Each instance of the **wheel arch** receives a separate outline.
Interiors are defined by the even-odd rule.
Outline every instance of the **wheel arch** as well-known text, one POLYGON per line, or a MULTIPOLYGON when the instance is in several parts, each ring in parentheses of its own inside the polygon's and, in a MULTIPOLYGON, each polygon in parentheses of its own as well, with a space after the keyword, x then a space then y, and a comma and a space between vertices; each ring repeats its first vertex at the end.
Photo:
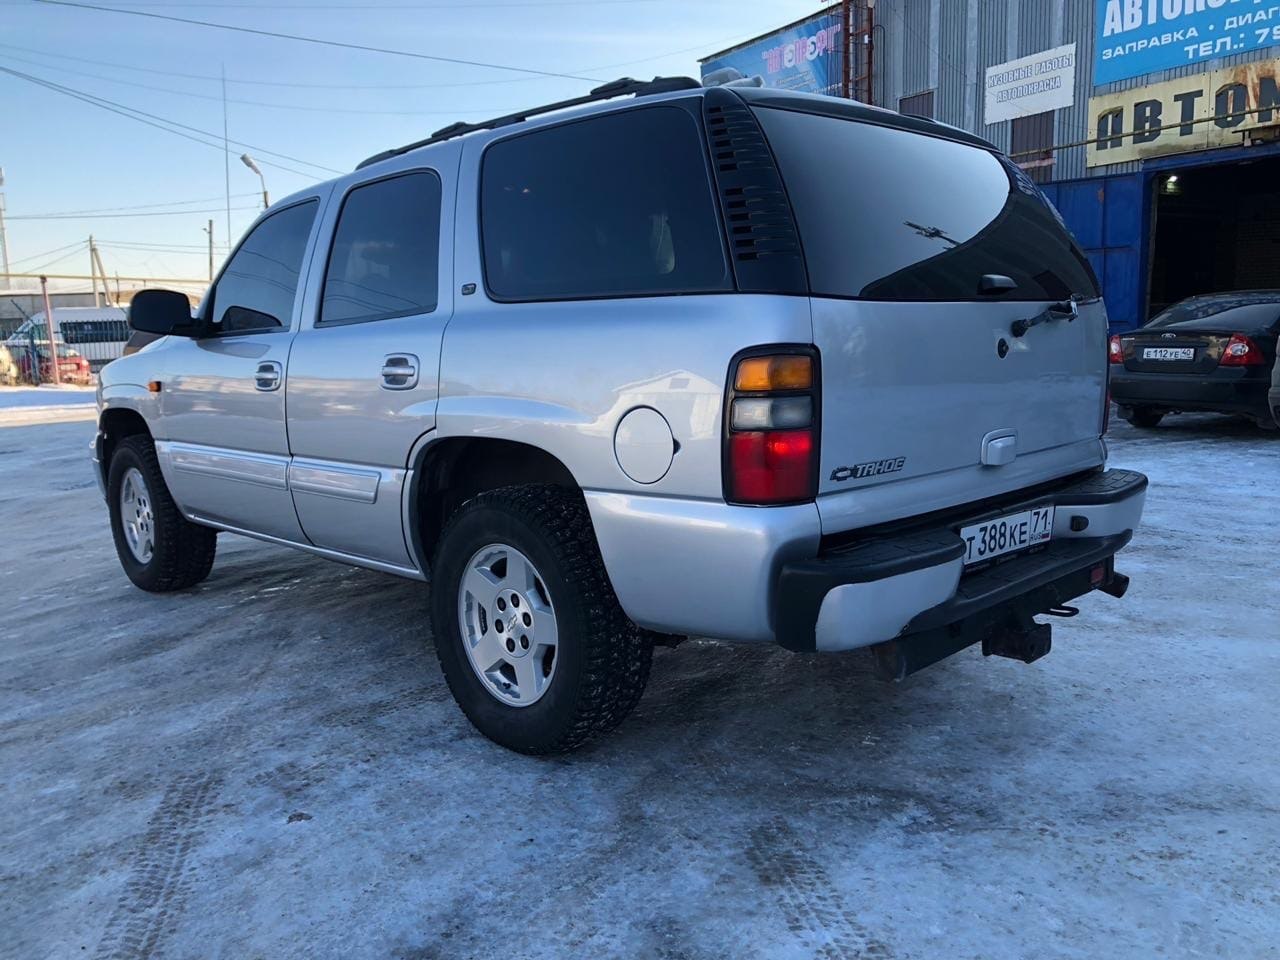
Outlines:
POLYGON ((448 437, 434 440, 426 444, 412 461, 413 479, 408 500, 408 522, 406 532, 411 539, 411 553, 420 559, 425 572, 428 567, 440 535, 453 511, 473 497, 488 490, 533 483, 549 483, 580 492, 580 487, 571 472, 559 458, 537 446, 507 439, 483 437, 448 437))
POLYGON ((102 411, 98 423, 98 467, 102 474, 104 483, 109 471, 111 458, 118 444, 127 437, 138 435, 152 436, 150 428, 142 414, 133 408, 122 406, 118 407, 108 407, 102 411))

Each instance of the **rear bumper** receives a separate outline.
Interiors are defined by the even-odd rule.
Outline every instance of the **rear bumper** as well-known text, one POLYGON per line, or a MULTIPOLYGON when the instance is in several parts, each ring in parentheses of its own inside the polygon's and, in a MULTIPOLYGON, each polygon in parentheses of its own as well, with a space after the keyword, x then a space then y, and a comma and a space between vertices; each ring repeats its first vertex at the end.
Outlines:
POLYGON ((1254 417, 1269 416, 1267 393, 1270 384, 1266 378, 1251 376, 1250 368, 1236 368, 1205 375, 1168 375, 1125 372, 1114 372, 1111 381, 1111 395, 1114 402, 1122 406, 1140 406, 1188 412, 1203 411, 1247 414, 1254 417))
POLYGON ((1280 425, 1280 388, 1272 388, 1269 393, 1269 405, 1273 417, 1278 425, 1280 425))
POLYGON ((816 558, 783 563, 779 577, 774 620, 779 644, 795 651, 841 651, 894 641, 901 646, 940 630, 955 634, 954 625, 979 622, 986 614, 1002 615, 1002 608, 1034 606, 1037 614, 1107 583, 1115 576, 1111 558, 1128 542, 1141 519, 1148 479, 1140 473, 1110 469, 1025 500, 1010 499, 984 511, 900 534, 884 535, 821 553, 816 558), (956 531, 966 524, 1051 503, 1057 507, 1052 541, 1043 547, 996 562, 993 566, 966 573, 963 568, 965 545, 956 531))

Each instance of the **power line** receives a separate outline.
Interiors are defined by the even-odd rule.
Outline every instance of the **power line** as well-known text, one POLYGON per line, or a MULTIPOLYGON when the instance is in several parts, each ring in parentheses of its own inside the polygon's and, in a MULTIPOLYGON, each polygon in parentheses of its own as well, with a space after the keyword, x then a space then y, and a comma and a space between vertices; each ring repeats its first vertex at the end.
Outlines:
MULTIPOLYGON (((220 207, 212 209, 164 211, 121 213, 108 213, 87 215, 71 214, 36 215, 7 215, 8 220, 59 220, 104 219, 150 217, 220 213, 226 208, 220 207)), ((232 207, 232 211, 261 210, 260 205, 232 207)))
POLYGON ((31 273, 39 274, 49 267, 81 254, 88 245, 87 241, 78 245, 80 249, 75 249, 68 252, 36 267, 26 268, 26 272, 31 273))
POLYGON ((411 10, 430 9, 462 11, 477 8, 534 9, 542 7, 567 6, 612 6, 659 2, 656 0, 536 0, 532 2, 495 2, 484 0, 484 2, 468 3, 464 5, 436 3, 378 4, 260 3, 247 4, 227 3, 132 2, 123 2, 117 6, 121 8, 182 8, 186 9, 205 8, 255 10, 266 9, 341 10, 411 10))
MULTIPOLYGON (((84 215, 89 216, 123 211, 148 210, 164 207, 216 202, 223 201, 224 197, 220 195, 215 197, 118 207, 62 211, 34 215, 27 215, 28 219, 59 217, 68 217, 84 215)), ((235 200, 250 197, 260 197, 260 192, 251 192, 231 195, 235 200)), ((191 211, 172 211, 176 213, 191 211)))
MULTIPOLYGON (((461 112, 476 112, 486 114, 500 113, 512 109, 508 107, 469 108, 465 111, 455 110, 389 110, 361 108, 346 108, 330 106, 313 106, 228 98, 227 103, 267 108, 308 112, 341 113, 364 115, 424 116, 433 115, 457 116, 461 112)), ((4 54, 9 60, 70 74, 176 96, 183 96, 222 103, 223 99, 220 95, 206 94, 111 77, 87 71, 47 64, 10 54, 4 54)))
POLYGON ((10 268, 15 264, 22 263, 29 260, 38 260, 74 248, 78 249, 83 248, 87 245, 87 241, 81 240, 70 244, 40 253, 16 259, 10 261, 10 268))
MULTIPOLYGON (((266 86, 307 89, 344 90, 412 90, 526 83, 536 78, 525 77, 429 84, 377 84, 367 85, 336 83, 307 83, 295 81, 278 81, 259 79, 235 79, 229 76, 226 82, 230 85, 266 86)), ((9 44, 0 43, 0 48, 16 50, 52 59, 69 60, 117 69, 175 78, 220 82, 220 77, 216 75, 161 70, 133 65, 55 53, 9 44)))
MULTIPOLYGON (((101 246, 144 249, 152 247, 161 248, 168 251, 189 250, 199 252, 207 252, 207 244, 184 244, 141 241, 122 241, 109 239, 107 240, 95 240, 96 245, 101 246)), ((219 244, 225 247, 227 244, 219 244)))
MULTIPOLYGON (((233 86, 263 86, 302 89, 337 90, 422 90, 499 85, 527 82, 534 78, 512 78, 420 84, 380 84, 314 83, 257 79, 237 79, 229 76, 226 83, 233 86)), ((161 70, 134 65, 51 52, 12 44, 0 43, 0 48, 19 51, 53 60, 67 60, 115 69, 185 79, 220 82, 221 78, 217 75, 161 70)), ((734 45, 759 34, 759 30, 747 34, 740 34, 642 58, 582 68, 573 72, 592 73, 645 63, 691 52, 734 45)))
POLYGON ((42 4, 137 16, 161 20, 293 41, 451 64, 501 70, 535 76, 551 77, 584 81, 595 83, 605 82, 596 78, 458 58, 445 57, 389 48, 385 48, 253 28, 185 18, 136 10, 100 6, 68 0, 35 0, 42 4))
MULTIPOLYGON (((131 107, 7 67, 0 66, 0 71, 20 78, 55 91, 174 134, 214 148, 226 152, 221 143, 200 139, 169 127, 176 127, 219 140, 216 134, 131 107), (168 124, 168 128, 158 124, 168 124)), ((310 166, 334 174, 341 174, 346 172, 236 140, 228 141, 262 154, 277 157, 310 166)), ((305 177, 310 175, 279 163, 260 159, 261 163, 305 177)))

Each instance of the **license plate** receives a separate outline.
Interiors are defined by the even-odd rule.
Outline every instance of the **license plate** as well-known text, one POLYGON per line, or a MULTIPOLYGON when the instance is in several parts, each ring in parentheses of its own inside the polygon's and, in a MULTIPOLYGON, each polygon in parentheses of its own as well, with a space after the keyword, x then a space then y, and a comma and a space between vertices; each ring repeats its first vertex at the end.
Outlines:
POLYGON ((1162 347, 1156 348, 1148 347, 1143 349, 1143 360, 1170 361, 1180 361, 1193 360, 1195 356, 1195 348, 1168 348, 1162 347))
POLYGON ((965 566, 1048 542, 1051 538, 1055 512, 1055 506, 1046 506, 990 520, 961 528, 960 535, 966 544, 965 566))

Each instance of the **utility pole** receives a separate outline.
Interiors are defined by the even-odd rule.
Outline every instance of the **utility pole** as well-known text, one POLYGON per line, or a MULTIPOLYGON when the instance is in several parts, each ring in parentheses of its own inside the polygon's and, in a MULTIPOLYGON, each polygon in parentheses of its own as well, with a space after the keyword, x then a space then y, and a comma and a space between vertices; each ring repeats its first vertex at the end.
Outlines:
MULTIPOLYGON (((52 379, 53 385, 60 385, 60 375, 56 333, 56 323, 48 292, 47 277, 42 275, 40 279, 47 329, 50 345, 52 379)), ((35 369, 37 382, 40 378, 39 359, 39 353, 37 344, 35 369)))
POLYGON ((224 168, 227 236, 230 240, 231 234, 230 182, 229 165, 230 154, 229 149, 227 94, 225 67, 222 63, 221 78, 224 134, 224 168))
POLYGON ((97 268, 94 253, 95 249, 93 236, 91 234, 88 239, 88 246, 90 261, 90 273, 95 307, 101 307, 101 303, 98 289, 97 268))
POLYGON ((208 224, 205 230, 208 237, 208 279, 211 284, 213 280, 214 268, 214 222, 212 218, 208 220, 208 224))
MULTIPOLYGON (((0 264, 3 274, 7 275, 10 271, 9 252, 4 216, 5 212, 5 205, 3 189, 4 183, 4 170, 0 166, 0 264)), ((5 276, 5 286, 9 285, 9 277, 5 276)))
POLYGON ((96 264, 98 274, 101 279, 104 299, 109 306, 113 304, 108 284, 108 278, 101 258, 100 251, 93 242, 92 237, 90 238, 91 250, 91 254, 96 264))

